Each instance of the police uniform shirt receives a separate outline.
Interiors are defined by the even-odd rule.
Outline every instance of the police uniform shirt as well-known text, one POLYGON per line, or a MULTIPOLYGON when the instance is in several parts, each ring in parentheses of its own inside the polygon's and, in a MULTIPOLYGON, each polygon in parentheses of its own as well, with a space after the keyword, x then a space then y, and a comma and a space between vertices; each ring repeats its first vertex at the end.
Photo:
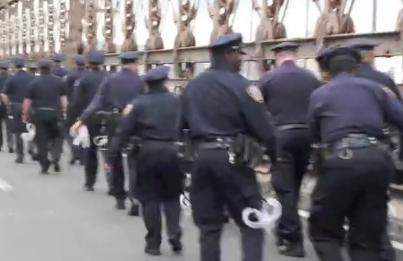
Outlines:
POLYGON ((311 97, 308 116, 308 120, 313 137, 317 141, 324 143, 332 143, 352 133, 363 133, 373 137, 382 138, 384 122, 387 121, 403 129, 403 107, 398 100, 393 97, 379 85, 372 81, 356 77, 346 73, 341 73, 330 82, 315 91, 311 97))
POLYGON ((78 85, 75 89, 73 96, 73 101, 72 103, 74 108, 77 112, 79 114, 90 104, 92 100, 95 96, 102 83, 108 75, 107 71, 100 70, 96 70, 88 72, 79 80, 78 85))
POLYGON ((0 74, 0 92, 4 92, 3 91, 5 87, 5 84, 9 78, 9 76, 6 72, 5 74, 0 74))
POLYGON ((272 115, 276 125, 295 124, 302 124, 306 123, 306 118, 310 96, 313 91, 320 86, 320 83, 313 74, 306 70, 297 66, 293 61, 287 61, 280 65, 279 67, 263 76, 260 82, 260 86, 267 108, 272 115))
POLYGON ((52 73, 57 76, 61 78, 65 77, 68 73, 68 69, 67 71, 65 68, 58 66, 57 67, 53 69, 52 73))
POLYGON ((60 105, 60 97, 66 96, 66 87, 64 81, 59 77, 52 74, 45 74, 47 75, 42 75, 38 77, 31 82, 29 91, 26 97, 32 100, 32 104, 34 108, 51 108, 59 111, 60 105))
POLYGON ((143 92, 144 88, 144 83, 141 79, 138 74, 127 69, 122 69, 121 71, 110 76, 103 82, 94 98, 89 105, 85 110, 81 116, 80 120, 84 121, 95 112, 101 109, 105 110, 116 109, 122 111, 125 106, 132 100, 137 96, 143 92))
POLYGON ((76 69, 68 73, 65 80, 67 89, 67 97, 71 100, 73 97, 74 89, 79 83, 79 79, 84 76, 87 71, 84 69, 80 70, 76 69))
POLYGON ((273 130, 268 120, 261 93, 258 87, 250 84, 248 80, 239 74, 225 69, 217 69, 213 68, 202 73, 189 83, 183 95, 182 107, 183 115, 183 121, 181 128, 190 128, 192 139, 207 140, 219 136, 233 136, 241 133, 248 134, 257 139, 268 144, 272 138, 273 130))
POLYGON ((7 95, 9 98, 10 102, 17 103, 22 103, 29 90, 29 85, 34 78, 35 77, 31 74, 23 70, 18 70, 15 75, 9 78, 5 84, 3 91, 3 93, 7 95))
POLYGON ((386 74, 374 69, 370 64, 362 63, 359 67, 357 74, 358 77, 361 77, 367 79, 372 80, 378 83, 383 86, 387 87, 392 91, 394 92, 397 97, 401 100, 402 99, 401 94, 398 88, 393 80, 387 75, 386 74))
POLYGON ((174 141, 177 140, 178 135, 177 130, 177 119, 179 118, 180 108, 179 98, 172 94, 164 87, 154 87, 146 94, 140 95, 127 105, 123 117, 116 134, 117 139, 113 142, 110 155, 112 161, 118 154, 122 145, 126 142, 129 137, 134 135, 144 140, 174 141))

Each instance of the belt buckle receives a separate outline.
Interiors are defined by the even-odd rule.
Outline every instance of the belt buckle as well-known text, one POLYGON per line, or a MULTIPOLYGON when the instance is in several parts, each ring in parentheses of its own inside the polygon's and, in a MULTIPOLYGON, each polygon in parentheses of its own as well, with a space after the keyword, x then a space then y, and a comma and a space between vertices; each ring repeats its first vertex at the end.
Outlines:
POLYGON ((338 152, 338 157, 341 159, 345 160, 349 160, 353 158, 353 152, 348 146, 347 142, 343 141, 342 144, 341 148, 338 152))

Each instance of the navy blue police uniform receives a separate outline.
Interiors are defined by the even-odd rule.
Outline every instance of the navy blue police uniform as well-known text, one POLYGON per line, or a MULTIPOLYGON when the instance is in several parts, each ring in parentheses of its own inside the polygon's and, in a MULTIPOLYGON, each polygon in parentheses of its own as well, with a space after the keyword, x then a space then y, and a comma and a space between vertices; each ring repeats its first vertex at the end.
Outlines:
POLYGON ((67 142, 70 146, 71 154, 70 164, 74 164, 77 159, 81 161, 82 157, 80 147, 73 145, 73 140, 68 131, 69 127, 73 124, 78 114, 74 106, 73 97, 74 89, 79 86, 80 80, 87 71, 85 67, 87 61, 84 55, 77 55, 75 58, 75 63, 77 68, 73 70, 68 73, 65 80, 66 84, 67 92, 67 96, 69 103, 68 110, 67 108, 66 131, 67 135, 65 135, 67 142))
POLYGON ((43 60, 39 62, 39 69, 46 69, 50 72, 48 73, 41 72, 41 75, 35 78, 30 84, 26 99, 32 101, 32 121, 36 127, 36 133, 35 140, 38 152, 38 160, 41 166, 41 170, 42 174, 47 174, 49 168, 52 162, 55 172, 60 172, 60 167, 59 162, 61 157, 63 140, 63 115, 64 113, 61 102, 62 98, 66 98, 66 87, 64 82, 61 78, 50 73, 52 62, 49 60, 43 60), (49 148, 51 148, 51 162, 48 158, 49 148))
MULTIPOLYGON (((403 100, 399 89, 393 80, 386 74, 375 69, 372 64, 366 62, 362 62, 359 67, 357 72, 357 76, 363 78, 371 80, 376 82, 379 84, 388 88, 401 100, 403 100)), ((378 44, 375 42, 368 39, 362 38, 353 39, 345 43, 344 46, 356 49, 359 51, 373 51, 378 44)))
MULTIPOLYGON (((396 96, 400 101, 403 100, 399 89, 393 80, 389 76, 384 73, 377 70, 370 64, 362 61, 357 72, 357 76, 363 78, 374 81, 382 86, 390 89, 396 96)), ((364 38, 358 38, 346 42, 345 46, 356 49, 358 51, 368 51, 373 52, 375 47, 379 44, 371 40, 364 38)), ((388 230, 386 228, 383 238, 383 251, 381 257, 386 261, 396 261, 396 254, 392 245, 388 234, 388 230)), ((391 181, 400 181, 403 177, 403 171, 396 168, 393 180, 391 181)), ((398 136, 399 134, 393 129, 385 129, 389 133, 391 133, 391 136, 398 136)), ((403 143, 403 133, 400 133, 399 141, 401 147, 403 143)), ((400 149, 399 157, 402 161, 403 158, 403 149, 400 149)), ((389 141, 393 150, 395 145, 389 141)))
MULTIPOLYGON (((309 162, 311 149, 311 140, 306 119, 310 96, 313 91, 320 86, 320 83, 313 74, 306 70, 297 66, 294 60, 286 60, 279 67, 265 74, 260 81, 260 87, 268 110, 271 114, 273 122, 276 126, 277 162, 272 172, 272 184, 281 203, 283 211, 277 226, 277 232, 278 242, 281 247, 280 252, 286 255, 304 257, 302 225, 298 213, 298 206, 301 183, 309 162)), ((292 42, 285 42, 273 47, 272 50, 276 54, 286 51, 289 52, 297 52, 299 45, 292 42)))
POLYGON ((190 81, 182 97, 182 129, 189 129, 191 138, 196 148, 196 156, 192 171, 191 201, 194 220, 200 231, 200 239, 201 261, 220 261, 220 239, 224 218, 224 207, 228 210, 240 228, 242 236, 243 261, 262 261, 263 237, 263 231, 258 229, 252 229, 246 226, 241 217, 242 210, 246 207, 261 208, 261 198, 254 170, 247 165, 240 162, 235 164, 232 153, 228 150, 227 144, 233 144, 234 140, 241 134, 248 135, 268 146, 271 150, 272 160, 276 160, 273 152, 274 144, 274 131, 269 122, 264 105, 262 95, 258 87, 252 84, 245 78, 224 59, 224 55, 232 55, 237 52, 242 54, 242 36, 238 34, 229 34, 221 37, 210 46, 211 58, 211 68, 190 81))
POLYGON ((11 127, 14 137, 15 145, 17 156, 16 163, 22 163, 23 161, 24 153, 23 142, 21 138, 21 133, 25 131, 25 126, 22 121, 21 117, 22 109, 22 103, 24 98, 28 92, 30 83, 34 78, 30 73, 26 72, 23 68, 25 65, 25 58, 19 57, 14 60, 14 64, 17 69, 15 75, 9 78, 5 84, 3 91, 4 94, 7 95, 9 102, 10 113, 12 117, 12 127, 11 127))
POLYGON ((68 70, 62 67, 62 63, 64 62, 65 58, 66 57, 62 54, 55 54, 52 58, 52 60, 54 63, 52 71, 53 74, 61 78, 63 78, 68 74, 68 70))
POLYGON ((183 175, 181 171, 174 142, 178 139, 177 126, 180 110, 179 98, 169 92, 164 85, 164 80, 168 78, 169 67, 161 66, 150 71, 142 77, 148 86, 148 92, 137 97, 127 105, 122 119, 116 132, 110 155, 110 162, 114 162, 122 147, 133 136, 139 139, 140 147, 135 154, 136 177, 135 188, 135 196, 141 203, 144 223, 147 229, 146 242, 146 253, 153 255, 160 255, 161 233, 161 209, 164 209, 166 220, 168 237, 174 251, 179 252, 182 248, 180 241, 181 234, 180 221, 180 206, 179 197, 182 191, 183 175))
MULTIPOLYGON (((89 105, 84 111, 79 118, 80 121, 86 123, 95 112, 101 110, 108 110, 112 111, 115 123, 120 118, 120 114, 129 102, 143 92, 144 84, 137 72, 133 71, 128 68, 123 68, 122 70, 108 77, 103 83, 89 105)), ((113 194, 117 200, 117 209, 124 209, 124 203, 126 196, 124 185, 124 175, 122 163, 122 159, 119 155, 115 161, 110 163, 112 166, 112 184, 113 194)), ((122 65, 134 63, 140 58, 141 54, 140 52, 125 52, 120 55, 122 65)), ((111 126, 110 136, 113 137, 113 133, 116 126, 111 126)))
MULTIPOLYGON (((322 144, 322 158, 319 179, 312 196, 312 205, 310 223, 310 236, 321 261, 343 261, 341 250, 345 237, 345 232, 343 226, 347 217, 349 223, 348 236, 349 254, 352 261, 365 260, 373 261, 380 260, 380 254, 382 246, 381 239, 385 230, 387 214, 387 190, 393 171, 392 161, 387 151, 380 141, 383 137, 383 128, 385 121, 395 124, 399 129, 403 129, 403 106, 379 85, 372 81, 356 77, 349 73, 335 71, 333 78, 330 82, 317 90, 311 96, 308 120, 313 138, 322 144)), ((336 48, 327 58, 328 65, 337 69, 343 64, 349 63, 358 65, 361 56, 351 48, 336 48)))
MULTIPOLYGON (((81 78, 77 83, 77 85, 74 91, 74 96, 72 102, 72 106, 75 110, 74 115, 80 115, 83 111, 92 101, 104 80, 108 77, 108 73, 99 67, 105 62, 105 54, 103 51, 93 50, 88 55, 88 64, 95 66, 81 78)), ((91 192, 95 183, 98 169, 98 164, 97 147, 94 142, 94 138, 99 135, 100 126, 99 122, 100 120, 98 116, 94 115, 89 117, 86 123, 90 137, 90 147, 85 149, 85 159, 84 163, 85 167, 85 182, 84 187, 91 192)))
MULTIPOLYGON (((3 99, 1 99, 0 104, 0 130, 3 130, 4 123, 6 127, 6 135, 7 145, 9 152, 13 152, 14 145, 13 144, 13 139, 11 129, 10 127, 11 123, 8 117, 7 107, 3 99)), ((8 71, 9 69, 9 63, 4 61, 0 63, 0 92, 3 92, 6 83, 10 76, 8 71)), ((3 131, 0 131, 0 150, 2 149, 4 140, 3 135, 3 131)))

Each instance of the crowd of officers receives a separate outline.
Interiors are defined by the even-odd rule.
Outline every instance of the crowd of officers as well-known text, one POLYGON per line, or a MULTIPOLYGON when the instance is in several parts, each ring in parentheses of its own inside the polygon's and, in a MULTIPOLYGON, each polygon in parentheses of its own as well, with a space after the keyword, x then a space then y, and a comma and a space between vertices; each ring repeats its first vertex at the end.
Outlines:
POLYGON ((165 216, 168 238, 174 252, 181 253, 180 196, 184 189, 184 172, 191 173, 190 197, 194 221, 199 229, 200 261, 221 261, 220 242, 223 225, 228 214, 241 229, 243 261, 263 261, 264 231, 248 227, 242 218, 242 211, 247 207, 261 209, 263 202, 254 170, 254 159, 262 145, 271 161, 272 185, 282 206, 282 215, 275 228, 276 244, 281 255, 305 258, 303 229, 298 213, 298 206, 301 184, 313 153, 312 144, 316 144, 318 181, 312 196, 311 214, 309 220, 309 235, 320 261, 342 261, 344 247, 352 261, 392 261, 396 259, 387 231, 388 188, 395 171, 391 156, 391 148, 384 128, 403 130, 403 109, 400 92, 392 79, 373 68, 375 43, 365 39, 351 40, 339 46, 322 49, 316 57, 322 76, 320 81, 311 72, 296 65, 299 45, 290 41, 272 47, 276 60, 276 68, 266 73, 256 85, 240 74, 244 52, 241 35, 236 33, 223 36, 209 46, 211 67, 190 81, 181 96, 171 94, 165 84, 169 74, 169 67, 157 66, 142 76, 138 73, 142 52, 125 52, 120 55, 121 70, 112 74, 104 70, 105 53, 95 50, 75 58, 76 68, 69 72, 62 67, 63 55, 55 55, 52 60, 43 60, 38 63, 39 75, 32 67, 28 72, 24 68, 24 58, 14 59, 15 71, 14 76, 8 75, 9 63, 0 63, 1 74, 2 106, 1 122, 5 121, 9 153, 17 152, 16 163, 24 162, 24 150, 21 135, 25 131, 25 124, 31 122, 36 126, 35 146, 26 148, 40 164, 42 174, 47 174, 51 164, 56 172, 60 171, 59 163, 64 137, 71 147, 71 165, 78 161, 85 165, 85 190, 93 192, 98 170, 98 151, 102 151, 110 194, 116 198, 116 209, 125 209, 125 202, 128 197, 133 203, 130 214, 138 214, 138 201, 147 231, 145 252, 150 255, 160 255, 162 211, 165 216), (71 135, 76 135, 84 124, 89 129, 90 148, 82 149, 73 145, 71 135), (99 137, 108 137, 107 143, 101 144, 99 137), (129 178, 125 187, 125 174, 129 171, 129 178))

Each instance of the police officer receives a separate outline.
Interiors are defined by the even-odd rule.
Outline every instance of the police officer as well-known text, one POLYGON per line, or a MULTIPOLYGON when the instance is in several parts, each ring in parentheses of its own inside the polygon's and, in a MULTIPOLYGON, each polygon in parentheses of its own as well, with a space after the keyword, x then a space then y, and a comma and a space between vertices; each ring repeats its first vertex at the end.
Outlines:
POLYGON ((329 69, 328 67, 327 69, 327 63, 325 62, 327 58, 327 55, 333 51, 333 48, 331 47, 324 47, 319 51, 317 56, 315 59, 319 67, 322 82, 326 83, 327 82, 330 80, 329 69))
MULTIPOLYGON (((357 39, 353 39, 346 42, 345 46, 356 49, 360 54, 362 58, 357 74, 357 76, 373 81, 385 87, 390 89, 396 96, 401 102, 402 97, 399 89, 393 80, 386 74, 377 70, 374 68, 375 54, 374 49, 378 44, 371 40, 364 38, 359 38, 357 39)), ((396 260, 396 255, 393 247, 390 240, 387 230, 386 230, 383 237, 383 247, 382 260, 391 261, 396 260)), ((395 176, 398 180, 401 175, 403 175, 401 170, 396 169, 395 176)), ((399 154, 400 160, 403 160, 403 149, 400 149, 399 154)), ((400 133, 399 139, 401 144, 403 144, 403 133, 400 133)), ((391 132, 393 136, 398 136, 398 132, 395 132, 392 128, 391 132)))
POLYGON ((55 172, 60 172, 60 167, 59 162, 62 150, 63 137, 62 132, 62 120, 65 116, 67 108, 67 100, 65 82, 59 77, 51 74, 52 62, 48 60, 42 60, 39 64, 41 75, 36 78, 31 82, 29 90, 24 100, 23 111, 23 121, 27 122, 31 121, 29 112, 32 106, 33 110, 32 121, 36 127, 36 133, 35 140, 38 151, 38 159, 41 166, 41 174, 47 174, 51 163, 53 163, 55 172), (52 147, 52 162, 49 161, 48 156, 49 147, 52 147))
MULTIPOLYGON (((74 95, 72 103, 72 107, 77 111, 71 112, 75 115, 79 116, 91 102, 91 101, 95 96, 102 83, 106 78, 108 74, 101 67, 105 61, 105 55, 104 51, 96 50, 92 50, 88 55, 89 70, 77 83, 77 85, 74 91, 74 95)), ((98 166, 97 147, 94 143, 94 138, 98 135, 100 126, 97 117, 94 115, 90 115, 86 124, 88 128, 90 136, 90 141, 91 143, 89 148, 85 149, 85 181, 84 188, 88 191, 94 191, 93 187, 96 181, 98 166)))
POLYGON ((63 69, 62 63, 64 62, 65 58, 66 57, 62 54, 55 54, 52 58, 53 63, 54 63, 52 71, 53 74, 59 77, 64 78, 68 73, 68 69, 67 71, 64 67, 63 69))
POLYGON ((38 76, 38 67, 36 63, 32 63, 28 65, 28 72, 29 72, 34 76, 38 76))
POLYGON ((125 142, 129 141, 130 136, 135 136, 140 139, 141 147, 135 156, 136 164, 136 183, 135 196, 141 203, 144 223, 147 229, 145 252, 151 255, 159 255, 161 240, 161 208, 163 207, 166 219, 168 238, 174 252, 180 252, 182 248, 180 240, 181 235, 180 220, 180 206, 179 197, 182 191, 182 185, 183 175, 180 169, 174 142, 177 138, 177 120, 179 116, 179 98, 169 92, 163 83, 168 77, 169 67, 160 66, 146 73, 143 78, 148 87, 148 92, 135 98, 126 108, 121 122, 112 145, 110 162, 114 162, 125 142))
POLYGON ((277 227, 277 233, 279 249, 283 255, 297 257, 304 257, 305 253, 303 245, 303 240, 302 225, 298 213, 298 206, 301 183, 309 162, 311 147, 311 141, 307 124, 306 119, 310 95, 321 83, 308 71, 296 65, 298 44, 291 42, 286 42, 277 45, 272 48, 276 58, 277 68, 265 74, 260 81, 260 87, 268 110, 271 114, 276 127, 277 153, 278 158, 277 163, 274 167, 272 178, 272 184, 282 205, 282 215, 277 227))
POLYGON ((357 39, 353 39, 346 42, 344 46, 356 49, 360 54, 362 58, 361 62, 358 68, 357 74, 356 75, 363 78, 367 79, 372 80, 388 88, 395 93, 396 96, 402 101, 402 97, 400 92, 394 81, 387 75, 384 73, 379 71, 374 68, 375 56, 374 48, 379 44, 371 40, 363 38, 359 38, 357 39))
POLYGON ((253 138, 268 146, 272 161, 275 161, 274 150, 274 131, 267 117, 262 95, 258 87, 249 83, 246 79, 239 74, 242 62, 242 35, 237 33, 219 37, 215 42, 210 45, 211 61, 211 68, 202 73, 189 83, 182 96, 183 128, 189 129, 192 140, 196 147, 196 157, 192 171, 191 200, 194 220, 200 231, 201 261, 220 261, 220 238, 223 224, 225 207, 241 229, 243 261, 261 261, 263 253, 263 230, 247 228, 241 216, 242 210, 246 207, 261 208, 261 197, 253 169, 239 160, 232 147, 237 145, 236 141, 238 136, 253 138))
MULTIPOLYGON (((3 143, 3 123, 5 123, 6 127, 6 135, 8 148, 9 152, 13 152, 13 139, 10 127, 10 123, 5 102, 1 98, 0 105, 0 150, 2 149, 3 143)), ((1 62, 0 63, 0 91, 2 92, 4 88, 6 82, 10 76, 8 71, 9 69, 9 63, 4 61, 3 61, 1 62)))
POLYGON ((21 137, 21 133, 25 131, 25 126, 21 120, 22 104, 24 98, 28 92, 30 83, 34 77, 29 73, 24 70, 25 62, 25 57, 19 57, 14 60, 14 64, 17 70, 14 76, 10 77, 5 84, 3 91, 3 93, 6 97, 6 103, 10 110, 10 113, 12 117, 12 130, 14 137, 16 148, 17 156, 16 163, 23 163, 24 152, 23 143, 21 137))
POLYGON ((349 257, 352 261, 365 260, 371 261, 379 260, 382 247, 382 235, 385 230, 387 215, 387 191, 393 171, 393 165, 390 157, 383 145, 380 141, 383 137, 382 127, 386 121, 395 124, 399 129, 403 130, 403 106, 390 93, 374 82, 353 76, 354 71, 359 67, 360 55, 353 49, 344 47, 335 49, 327 58, 327 62, 332 81, 315 91, 311 97, 308 119, 312 135, 316 141, 321 143, 323 148, 321 170, 317 185, 312 196, 312 205, 310 221, 310 236, 321 261, 343 261, 341 250, 345 236, 343 225, 347 217, 349 223, 348 240, 349 257))
MULTIPOLYGON (((66 81, 67 95, 68 100, 69 104, 67 112, 66 129, 67 135, 65 135, 66 138, 71 150, 71 154, 70 165, 74 165, 76 161, 81 159, 80 154, 80 150, 81 151, 79 147, 72 144, 72 137, 68 134, 70 126, 74 123, 75 119, 79 114, 74 106, 73 97, 74 89, 79 85, 81 77, 86 74, 86 59, 84 55, 76 55, 75 60, 76 68, 68 73, 65 80, 66 81)), ((77 98, 82 98, 81 96, 77 98)))
MULTIPOLYGON (((104 81, 91 103, 80 116, 78 121, 71 127, 72 133, 77 132, 78 128, 84 123, 87 123, 89 118, 98 110, 114 110, 117 119, 116 112, 122 112, 126 105, 133 99, 143 92, 144 83, 138 74, 138 61, 141 56, 141 52, 125 52, 120 55, 122 67, 121 71, 110 76, 104 81)), ((124 175, 123 171, 122 160, 120 156, 116 157, 116 162, 111 162, 113 171, 112 176, 112 183, 113 193, 117 200, 116 209, 125 209, 125 203, 126 193, 124 189, 124 175)))

